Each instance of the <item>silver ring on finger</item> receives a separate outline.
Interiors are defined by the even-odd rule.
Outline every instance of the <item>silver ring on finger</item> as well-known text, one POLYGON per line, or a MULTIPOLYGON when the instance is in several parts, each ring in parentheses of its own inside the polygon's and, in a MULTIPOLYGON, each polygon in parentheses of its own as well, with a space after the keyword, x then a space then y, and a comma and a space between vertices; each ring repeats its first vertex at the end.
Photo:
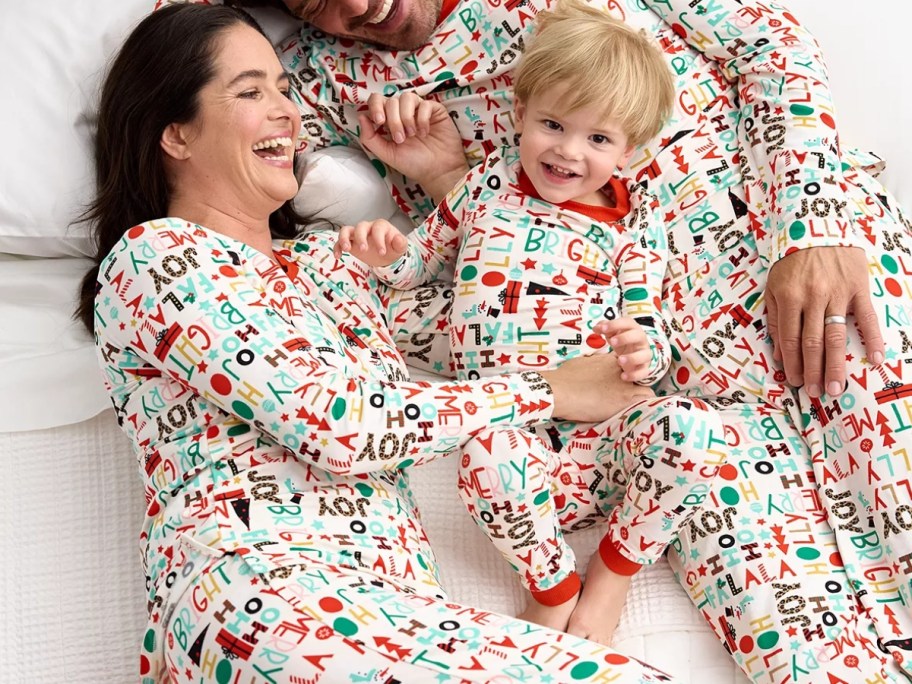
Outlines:
POLYGON ((825 317, 823 322, 825 326, 834 324, 843 325, 847 325, 847 319, 845 316, 837 315, 832 315, 825 317))

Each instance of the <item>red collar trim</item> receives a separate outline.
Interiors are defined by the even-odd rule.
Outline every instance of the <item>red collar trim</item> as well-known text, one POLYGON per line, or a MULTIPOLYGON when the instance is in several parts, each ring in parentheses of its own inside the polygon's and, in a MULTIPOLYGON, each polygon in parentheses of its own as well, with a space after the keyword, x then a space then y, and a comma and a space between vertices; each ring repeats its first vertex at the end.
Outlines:
POLYGON ((452 13, 457 6, 461 0, 443 0, 439 17, 437 24, 439 25, 441 23, 452 13))
MULTIPOLYGON (((630 193, 625 182, 620 178, 612 177, 602 190, 609 197, 613 194, 616 206, 610 207, 594 206, 572 200, 556 205, 562 208, 580 213, 600 222, 615 222, 625 217, 630 212, 630 193)), ((524 193, 537 199, 542 199, 532 183, 522 168, 519 169, 519 189, 524 193)))

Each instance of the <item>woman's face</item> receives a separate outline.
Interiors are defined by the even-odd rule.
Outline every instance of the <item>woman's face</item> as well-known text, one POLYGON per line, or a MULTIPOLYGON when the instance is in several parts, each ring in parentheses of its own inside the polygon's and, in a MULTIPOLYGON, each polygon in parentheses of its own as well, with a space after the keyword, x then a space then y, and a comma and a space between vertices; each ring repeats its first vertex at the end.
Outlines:
POLYGON ((175 193, 218 208, 224 211, 235 211, 251 216, 271 213, 296 194, 298 186, 293 169, 293 154, 300 124, 300 115, 296 106, 288 97, 289 82, 269 42, 250 26, 239 24, 225 31, 217 45, 214 78, 199 93, 199 113, 193 121, 178 127, 185 157, 176 164, 175 193))

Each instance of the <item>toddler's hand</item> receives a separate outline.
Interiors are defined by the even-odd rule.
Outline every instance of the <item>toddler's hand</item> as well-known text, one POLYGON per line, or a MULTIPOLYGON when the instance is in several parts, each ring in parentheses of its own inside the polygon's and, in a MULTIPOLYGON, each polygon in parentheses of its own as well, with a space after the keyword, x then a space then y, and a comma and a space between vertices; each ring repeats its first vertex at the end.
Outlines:
POLYGON ((375 93, 369 97, 366 111, 359 114, 360 141, 364 148, 410 179, 418 182, 438 203, 468 171, 461 136, 446 108, 439 102, 423 99, 410 90, 388 97, 375 93))
POLYGON ((404 254, 407 248, 407 238, 394 226, 383 218, 372 221, 363 221, 354 226, 343 226, 339 231, 334 251, 337 258, 344 252, 348 252, 366 264, 372 267, 383 267, 391 264, 404 254))
POLYGON ((632 383, 648 377, 649 366, 653 355, 649 340, 644 330, 636 321, 628 317, 622 317, 614 320, 602 322, 596 326, 595 331, 605 336, 618 358, 618 362, 621 368, 621 379, 632 383))

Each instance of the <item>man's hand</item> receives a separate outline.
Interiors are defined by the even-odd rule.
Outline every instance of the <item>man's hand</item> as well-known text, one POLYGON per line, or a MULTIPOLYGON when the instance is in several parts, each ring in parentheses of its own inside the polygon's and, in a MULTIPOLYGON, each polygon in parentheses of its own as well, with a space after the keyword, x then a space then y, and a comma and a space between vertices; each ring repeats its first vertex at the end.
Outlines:
POLYGON ((595 332, 602 334, 609 342, 613 350, 617 355, 621 371, 620 378, 628 382, 636 382, 648 377, 649 367, 653 354, 648 338, 642 327, 634 319, 627 317, 622 317, 611 321, 600 322, 595 328, 595 332))
POLYGON ((825 393, 837 397, 845 388, 846 325, 838 322, 825 325, 824 319, 831 316, 844 317, 853 314, 863 339, 868 358, 876 366, 884 361, 884 344, 870 296, 867 263, 864 251, 859 248, 833 247, 813 247, 790 254, 775 264, 769 272, 766 293, 769 332, 773 340, 775 360, 782 363, 789 383, 794 386, 804 385, 811 398, 825 393))
POLYGON ((436 202, 440 201, 468 171, 460 134, 444 106, 436 101, 422 99, 410 90, 391 97, 374 94, 369 97, 367 113, 359 115, 361 144, 380 159, 409 178, 420 183, 436 202))
POLYGON ((340 257, 343 252, 348 252, 369 266, 374 267, 381 267, 390 265, 406 252, 407 246, 407 239, 397 228, 384 219, 372 221, 363 221, 354 226, 344 226, 340 228, 334 250, 336 257, 340 257))

